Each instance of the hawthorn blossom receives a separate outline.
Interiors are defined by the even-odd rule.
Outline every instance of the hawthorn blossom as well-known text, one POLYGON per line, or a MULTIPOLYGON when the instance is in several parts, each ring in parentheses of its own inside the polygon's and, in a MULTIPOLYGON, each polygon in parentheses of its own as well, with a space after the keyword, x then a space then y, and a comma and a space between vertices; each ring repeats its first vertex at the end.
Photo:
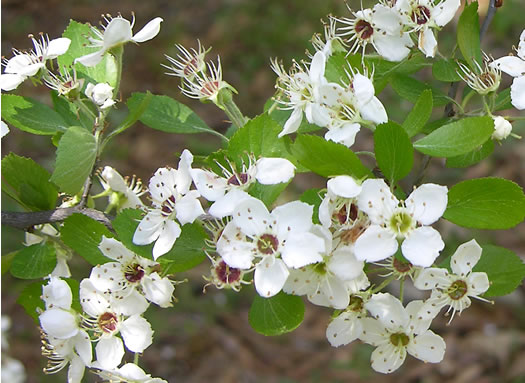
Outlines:
POLYGON ((100 174, 100 181, 106 193, 110 193, 109 202, 111 209, 114 205, 119 211, 128 208, 142 208, 144 205, 140 199, 140 198, 145 192, 142 183, 142 181, 134 176, 130 179, 128 177, 124 178, 113 168, 106 165, 100 174))
POLYGON ((327 181, 327 191, 319 207, 319 219, 324 228, 332 227, 336 232, 340 230, 345 230, 354 226, 354 224, 358 217, 357 202, 356 198, 362 190, 361 185, 356 182, 351 176, 338 176, 327 181))
POLYGON ((69 70, 65 67, 61 67, 58 75, 50 71, 48 72, 48 76, 44 77, 44 82, 47 87, 51 89, 56 91, 59 95, 67 97, 70 100, 74 100, 78 97, 79 93, 83 86, 85 79, 78 79, 76 69, 73 67, 70 74, 69 70))
POLYGON ((423 303, 422 301, 412 301, 404 308, 398 299, 387 293, 379 293, 373 295, 364 305, 374 318, 361 318, 362 332, 359 338, 363 341, 376 347, 371 356, 371 365, 374 370, 381 373, 390 373, 398 369, 404 361, 407 353, 425 362, 436 363, 440 362, 443 358, 446 346, 442 338, 428 329, 432 320, 424 320, 418 315, 423 303))
POLYGON ((363 328, 361 323, 361 319, 366 317, 367 313, 364 304, 367 298, 353 293, 350 298, 349 304, 347 309, 331 320, 331 321, 327 327, 326 334, 327 339, 333 347, 337 347, 348 344, 361 336, 363 328))
POLYGON ((491 66, 500 70, 513 77, 514 79, 511 88, 511 100, 512 104, 517 110, 525 110, 525 28, 520 35, 520 41, 516 52, 517 56, 512 55, 501 57, 490 64, 491 66))
POLYGON ((492 116, 492 117, 494 121, 494 131, 492 135, 492 138, 497 140, 501 140, 505 139, 511 134, 512 130, 512 125, 508 120, 503 117, 499 116, 492 116))
POLYGON ((86 87, 85 92, 86 96, 101 110, 106 109, 114 105, 116 103, 113 99, 113 87, 106 83, 99 83, 95 85, 89 83, 86 87))
POLYGON ((222 79, 222 69, 220 59, 218 56, 217 60, 217 64, 211 61, 207 63, 207 70, 196 73, 192 76, 187 76, 183 78, 183 84, 179 87, 182 93, 187 97, 204 101, 211 101, 217 105, 219 93, 222 89, 228 89, 236 94, 236 90, 229 84, 222 79))
MULTIPOLYGON (((173 305, 171 303, 174 287, 169 278, 165 277, 161 278, 156 270, 161 266, 158 263, 139 256, 130 251, 121 243, 114 239, 103 236, 99 246, 100 251, 108 258, 117 262, 110 262, 94 267, 91 272, 90 279, 97 290, 101 292, 117 293, 121 296, 125 297, 134 290, 136 290, 141 293, 138 297, 139 300, 145 299, 162 307, 169 307, 173 305), (144 298, 140 298, 143 294, 144 298)), ((148 306, 145 301, 140 304, 148 306)))
POLYGON ((461 0, 397 0, 394 7, 399 13, 405 26, 411 32, 418 32, 418 48, 424 53, 426 57, 434 57, 437 50, 437 41, 433 29, 440 29, 451 21, 455 15, 461 4, 461 0))
POLYGON ((182 80, 187 78, 191 81, 195 75, 206 70, 205 55, 209 52, 211 48, 205 50, 198 39, 198 46, 197 50, 193 48, 189 50, 179 44, 175 44, 175 46, 179 52, 175 58, 165 55, 167 59, 172 65, 169 66, 161 63, 161 65, 170 71, 165 74, 180 77, 182 80))
POLYGON ((135 20, 134 14, 131 23, 120 15, 114 18, 108 15, 103 18, 108 25, 103 26, 103 32, 94 27, 90 27, 94 36, 87 37, 90 43, 90 47, 101 48, 94 52, 75 59, 75 63, 80 63, 88 67, 96 66, 102 59, 105 53, 116 47, 120 46, 128 42, 142 43, 155 37, 160 32, 160 24, 164 19, 157 17, 147 23, 140 31, 133 35, 132 31, 135 20))
POLYGON ((484 95, 497 90, 499 86, 501 78, 501 71, 495 66, 491 65, 493 61, 490 57, 483 52, 483 67, 477 61, 473 61, 476 67, 476 71, 471 70, 468 66, 460 62, 458 63, 460 70, 456 72, 468 86, 479 94, 484 95))
POLYGON ((442 216, 446 208, 448 199, 447 195, 448 191, 446 187, 434 184, 425 184, 418 187, 410 194, 405 202, 401 203, 392 193, 390 189, 382 179, 368 179, 362 183, 362 190, 358 197, 358 208, 368 214, 371 224, 356 241, 354 250, 357 259, 372 262, 380 261, 396 253, 398 246, 398 239, 402 241, 401 248, 404 257, 414 265, 418 266, 427 267, 431 265, 445 246, 438 231, 429 226, 442 216))
POLYGON ((111 369, 102 369, 95 373, 101 378, 106 379, 111 382, 115 382, 140 383, 168 383, 164 380, 159 378, 152 378, 150 374, 146 374, 142 369, 135 364, 131 363, 127 363, 122 366, 123 367, 111 369))
POLYGON ((67 38, 58 38, 50 41, 48 35, 40 34, 40 42, 31 35, 30 36, 33 43, 34 49, 28 52, 22 52, 18 50, 13 50, 14 56, 8 60, 4 60, 3 64, 5 67, 4 72, 0 77, 0 89, 4 91, 8 91, 16 89, 26 78, 34 76, 42 69, 46 67, 46 61, 53 59, 67 52, 70 46, 71 40, 67 38))
POLYGON ((149 189, 154 207, 146 215, 139 224, 133 236, 133 243, 139 245, 145 245, 155 242, 153 249, 153 256, 154 260, 170 251, 181 232, 180 224, 191 223, 204 212, 198 199, 200 195, 198 191, 189 190, 192 180, 190 173, 193 156, 188 150, 184 150, 181 156, 178 169, 166 168, 159 168, 150 180, 149 189))
POLYGON ((338 37, 343 37, 348 36, 346 42, 351 45, 349 52, 354 54, 361 48, 363 52, 363 57, 367 45, 371 44, 381 56, 390 61, 400 61, 407 57, 413 44, 408 33, 402 31, 403 23, 399 14, 392 8, 382 4, 376 4, 373 9, 366 9, 356 12, 352 12, 354 18, 337 18, 336 20, 344 26, 338 28, 338 37))
POLYGON ((289 182, 295 173, 295 167, 291 162, 286 159, 280 158, 261 158, 254 163, 250 155, 248 167, 243 163, 241 171, 235 171, 235 165, 228 160, 229 170, 218 162, 216 162, 223 172, 224 178, 211 171, 200 169, 191 169, 191 175, 194 183, 197 189, 202 196, 209 201, 214 202, 208 213, 217 218, 222 218, 231 215, 237 204, 250 197, 247 191, 256 181, 264 185, 268 185, 289 182))
POLYGON ((324 25, 324 39, 321 34, 317 33, 312 37, 312 44, 315 48, 316 52, 319 51, 323 53, 327 60, 335 51, 342 51, 346 52, 345 44, 343 40, 337 35, 336 30, 336 19, 331 17, 330 16, 329 23, 324 25))
POLYGON ((298 268, 310 264, 322 261, 322 254, 325 250, 324 240, 310 231, 313 225, 312 220, 313 207, 302 202, 296 201, 279 206, 270 213, 262 202, 254 198, 250 198, 241 202, 234 211, 232 221, 227 224, 217 244, 217 252, 230 267, 238 268, 244 270, 255 267, 254 281, 257 292, 263 297, 270 297, 275 295, 282 289, 290 272, 288 268, 298 268))
POLYGON ((449 323, 453 318, 457 310, 460 313, 471 305, 471 298, 487 301, 479 296, 487 291, 490 286, 490 283, 486 273, 482 272, 473 272, 473 268, 478 262, 482 254, 482 249, 474 239, 459 246, 456 251, 452 256, 450 264, 453 273, 449 273, 447 269, 441 268, 428 268, 421 271, 414 282, 414 286, 421 290, 432 290, 431 297, 427 299, 422 307, 420 315, 426 319, 431 319, 435 317, 444 306, 449 306, 447 313, 453 311, 449 323))

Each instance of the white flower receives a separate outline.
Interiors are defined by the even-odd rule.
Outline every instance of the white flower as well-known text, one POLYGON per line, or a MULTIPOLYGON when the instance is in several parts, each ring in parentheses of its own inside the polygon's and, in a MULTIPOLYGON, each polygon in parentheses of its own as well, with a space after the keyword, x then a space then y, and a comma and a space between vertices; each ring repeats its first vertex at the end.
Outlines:
POLYGON ((290 274, 283 288, 284 292, 295 295, 306 295, 309 301, 317 305, 339 309, 344 309, 350 304, 350 295, 369 286, 369 282, 363 270, 364 262, 356 260, 351 246, 333 240, 331 232, 321 226, 314 226, 312 232, 325 240, 325 251, 322 261, 296 269, 290 270, 290 274))
POLYGON ((448 305, 449 309, 447 313, 452 310, 451 322, 456 311, 462 312, 462 310, 468 308, 471 303, 470 297, 486 301, 478 296, 489 290, 490 284, 486 273, 482 272, 473 272, 472 269, 478 262, 482 253, 482 249, 474 239, 459 246, 451 259, 450 265, 452 273, 443 268, 430 268, 422 270, 414 282, 415 287, 422 290, 432 290, 431 297, 425 301, 420 313, 423 318, 430 319, 435 317, 444 306, 448 305))
POLYGON ((336 34, 336 19, 331 17, 330 16, 329 23, 324 25, 324 40, 320 33, 315 34, 312 38, 312 44, 317 52, 318 51, 323 53, 327 59, 336 51, 342 51, 346 52, 345 45, 344 41, 336 34))
POLYGON ((207 71, 202 71, 191 76, 187 76, 183 78, 183 83, 179 88, 184 95, 190 98, 198 99, 204 101, 211 101, 217 104, 219 92, 223 89, 227 88, 234 92, 236 92, 234 88, 226 82, 222 80, 222 69, 220 59, 218 56, 217 60, 217 64, 211 61, 207 63, 207 71))
POLYGON ((113 18, 108 15, 104 18, 107 24, 102 31, 94 27, 90 28, 95 36, 88 38, 91 47, 101 48, 97 51, 75 59, 75 63, 79 62, 84 65, 89 67, 97 65, 102 59, 105 53, 113 48, 124 44, 131 41, 137 43, 145 42, 155 37, 160 32, 160 23, 164 20, 158 16, 149 22, 137 33, 133 35, 132 30, 135 20, 134 14, 131 23, 120 15, 113 18))
POLYGON ((110 205, 116 206, 119 211, 127 208, 140 208, 144 206, 139 197, 145 193, 141 180, 133 176, 130 181, 129 177, 124 178, 113 168, 106 165, 100 175, 100 180, 103 187, 107 192, 111 192, 110 199, 110 205))
POLYGON ((108 380, 111 382, 142 383, 168 383, 164 380, 159 378, 152 378, 151 375, 147 374, 139 367, 135 364, 131 363, 127 363, 120 368, 105 370, 101 370, 96 373, 102 378, 108 380))
POLYGON ((318 124, 318 121, 324 117, 319 114, 319 99, 318 90, 319 86, 326 83, 324 75, 326 63, 326 56, 323 52, 317 51, 313 57, 309 67, 305 69, 295 62, 289 74, 285 72, 283 65, 274 60, 271 65, 272 69, 278 76, 276 87, 287 97, 287 101, 279 100, 277 101, 283 105, 283 109, 292 110, 292 113, 278 136, 280 137, 297 131, 301 123, 304 111, 308 122, 318 124))
MULTIPOLYGON (((171 302, 174 289, 173 285, 168 278, 161 278, 155 270, 160 264, 139 256, 130 251, 120 242, 112 238, 106 238, 104 235, 98 249, 107 257, 117 262, 110 262, 94 267, 91 272, 90 279, 97 290, 101 292, 116 293, 124 297, 130 294, 133 290, 137 290, 143 294, 146 299, 162 307, 167 307, 172 306, 171 302)), ((141 305, 148 305, 142 301, 141 305)))
POLYGON ((166 73, 166 74, 179 77, 183 79, 187 78, 191 81, 194 76, 206 69, 205 56, 211 48, 205 49, 198 39, 198 46, 197 50, 193 48, 189 50, 179 44, 175 44, 175 46, 179 51, 176 58, 165 55, 165 56, 172 65, 168 66, 163 64, 160 65, 171 71, 166 73))
POLYGON ((50 41, 47 35, 42 34, 39 42, 30 34, 34 48, 31 52, 21 52, 14 49, 14 57, 6 61, 4 72, 0 77, 0 89, 4 91, 9 91, 17 88, 19 84, 23 82, 26 78, 34 76, 43 68, 45 68, 47 60, 53 59, 65 53, 69 48, 71 40, 67 38, 58 38, 50 41))
POLYGON ((101 109, 105 109, 115 104, 115 101, 112 99, 113 95, 113 87, 106 83, 99 83, 95 85, 89 83, 86 88, 85 93, 87 97, 91 99, 94 104, 101 109))
POLYGON ((193 156, 189 151, 184 150, 181 156, 178 169, 166 168, 159 168, 150 180, 149 189, 154 207, 146 215, 139 224, 133 236, 133 243, 139 245, 145 245, 155 242, 153 249, 153 258, 156 259, 171 250, 176 240, 181 235, 181 229, 175 218, 182 224, 191 223, 204 212, 198 199, 200 195, 196 190, 189 190, 192 180, 190 173, 193 156))
POLYGON ((434 57, 437 50, 437 41, 432 29, 440 29, 451 21, 459 8, 461 4, 461 0, 398 0, 395 4, 395 9, 399 12, 406 27, 412 32, 419 32, 418 43, 418 48, 428 57, 434 57))
POLYGON ((494 121, 494 131, 492 135, 492 138, 497 140, 501 140, 505 139, 511 134, 512 130, 512 124, 507 120, 503 117, 499 116, 492 116, 492 117, 494 121))
POLYGON ((327 339, 333 347, 337 347, 348 344, 361 336, 363 328, 361 322, 362 318, 366 317, 366 310, 364 306, 365 299, 361 296, 357 295, 352 295, 350 298, 350 302, 348 308, 331 321, 327 327, 326 334, 327 339))
POLYGON ((71 74, 66 67, 61 67, 58 75, 50 71, 47 74, 44 78, 44 83, 51 89, 56 91, 59 95, 67 97, 70 100, 75 100, 83 86, 85 80, 83 78, 79 79, 77 77, 77 73, 74 67, 71 70, 71 74))
POLYGON ((260 183, 266 185, 288 182, 295 175, 295 166, 288 160, 281 158, 260 158, 254 165, 252 156, 250 156, 248 167, 243 163, 241 171, 236 171, 234 164, 227 160, 230 169, 226 168, 217 161, 217 165, 223 170, 224 178, 211 171, 199 169, 191 169, 191 174, 194 184, 201 195, 209 201, 215 202, 209 209, 209 214, 218 218, 223 218, 232 214, 235 207, 241 202, 250 197, 246 191, 256 180, 260 183))
POLYGON ((398 299, 387 293, 379 293, 372 296, 365 306, 374 318, 361 318, 362 329, 361 340, 376 347, 371 356, 372 367, 375 371, 383 373, 390 373, 398 369, 405 360, 407 352, 413 356, 425 362, 436 363, 440 362, 443 358, 446 346, 442 338, 428 329, 431 321, 422 319, 418 313, 423 305, 422 301, 412 301, 404 308, 398 299))
POLYGON ((350 49, 350 53, 356 53, 362 47, 363 54, 368 43, 374 46, 374 47, 381 56, 390 61, 400 61, 407 57, 413 44, 408 33, 402 31, 403 24, 399 15, 395 10, 382 4, 376 4, 373 9, 366 9, 356 12, 352 12, 355 18, 339 18, 335 20, 344 25, 337 30, 341 32, 337 36, 341 37, 348 36, 347 42, 351 45, 350 49))
POLYGON ((466 65, 460 62, 458 64, 460 69, 457 73, 468 86, 478 93, 484 95, 497 90, 499 86, 501 78, 501 72, 497 66, 493 66, 490 57, 483 52, 483 67, 474 60, 477 71, 473 71, 466 65))
POLYGON ((5 382, 16 383, 24 383, 27 377, 26 372, 24 366, 21 361, 10 357, 7 355, 2 355, 1 366, 1 380, 5 382))
POLYGON ((431 265, 445 246, 438 231, 429 226, 440 218, 446 209, 448 199, 447 195, 448 191, 446 187, 434 184, 425 184, 420 186, 411 193, 403 205, 399 202, 382 179, 367 179, 362 185, 362 190, 358 198, 358 208, 368 214, 371 224, 355 243, 355 254, 358 259, 373 262, 382 260, 394 254, 398 248, 398 239, 403 240, 401 247, 404 257, 414 265, 418 266, 427 267, 431 265))
POLYGON ((520 36, 520 41, 517 49, 516 50, 517 56, 511 55, 500 58, 491 63, 490 65, 506 73, 514 78, 511 88, 511 100, 512 104, 516 109, 521 110, 525 109, 525 30, 523 30, 520 36))
POLYGON ((361 191, 361 186, 351 176, 338 176, 331 179, 327 182, 327 191, 319 207, 319 219, 324 228, 334 227, 335 231, 344 230, 351 228, 358 217, 357 202, 356 198, 361 191))
POLYGON ((243 201, 238 205, 233 214, 233 219, 225 228, 217 244, 217 251, 229 266, 241 269, 249 269, 255 264, 255 272, 254 277, 256 290, 262 297, 270 297, 277 294, 282 288, 289 274, 288 267, 295 268, 322 261, 321 253, 325 252, 325 244, 323 239, 311 232, 313 207, 302 202, 296 201, 277 207, 270 214, 262 201, 252 198, 243 201))

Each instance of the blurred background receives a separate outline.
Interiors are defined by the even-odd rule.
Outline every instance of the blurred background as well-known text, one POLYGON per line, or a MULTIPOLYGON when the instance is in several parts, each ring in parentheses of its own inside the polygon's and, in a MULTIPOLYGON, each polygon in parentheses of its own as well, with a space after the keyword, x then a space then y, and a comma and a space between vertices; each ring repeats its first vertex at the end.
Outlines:
MULTIPOLYGON (((151 307, 146 316, 155 330, 154 343, 142 356, 140 364, 148 372, 172 382, 366 382, 447 382, 460 383, 525 382, 525 302, 523 286, 509 296, 496 300, 494 305, 477 301, 448 327, 443 316, 434 321, 433 330, 443 336, 447 344, 445 359, 440 365, 425 364, 410 357, 396 373, 386 376, 375 373, 370 367, 371 346, 356 343, 336 349, 331 347, 324 335, 332 311, 308 304, 305 320, 292 334, 273 338, 257 334, 249 327, 247 315, 254 291, 248 287, 238 294, 209 287, 202 295, 203 275, 209 272, 209 264, 176 277, 190 281, 177 287, 176 296, 179 301, 173 308, 161 310, 151 307)), ((213 48, 208 57, 221 56, 224 78, 240 92, 235 101, 249 118, 260 113, 265 102, 273 94, 275 77, 269 66, 270 57, 281 57, 287 68, 293 59, 303 59, 312 34, 323 30, 321 22, 327 15, 350 16, 343 0, 306 1, 296 0, 149 0, 115 0, 111 3, 83 0, 2 0, 2 56, 11 57, 11 48, 31 49, 28 33, 46 32, 52 38, 59 37, 71 19, 97 25, 101 14, 119 14, 130 20, 132 11, 136 13, 135 32, 157 15, 164 19, 159 36, 147 43, 126 46, 122 87, 122 105, 132 92, 149 90, 156 94, 166 94, 188 105, 212 128, 223 131, 228 127, 225 115, 212 105, 190 100, 179 94, 178 79, 166 76, 160 63, 168 63, 163 54, 176 55, 175 43, 196 48, 196 39, 213 48)), ((170 135, 138 125, 113 140, 100 165, 111 165, 124 175, 136 174, 146 182, 158 167, 176 164, 178 154, 186 147, 196 154, 208 154, 221 144, 211 135, 170 135)), ((15 301, 27 282, 15 279, 8 274, 2 274, 2 313, 11 316, 12 326, 8 333, 10 355, 22 361, 26 369, 27 382, 66 382, 65 372, 45 377, 41 371, 47 361, 41 356, 38 328, 15 301)), ((525 186, 525 141, 509 138, 485 161, 468 169, 447 170, 439 160, 433 160, 426 180, 450 186, 462 179, 485 176, 505 177, 525 186)), ((525 2, 521 0, 504 0, 503 7, 499 9, 482 44, 483 48, 497 58, 510 53, 524 27, 525 2)), ((457 245, 474 237, 481 243, 491 243, 508 248, 525 257, 525 223, 505 232, 467 231, 441 221, 438 228, 446 239, 445 255, 453 253, 457 245)), ((14 129, 1 141, 3 156, 11 152, 29 157, 51 170, 55 161, 49 137, 35 136, 14 129)), ((392 119, 402 121, 412 106, 387 87, 379 96, 392 119)), ((285 191, 291 200, 310 187, 324 187, 324 180, 312 175, 302 175, 285 191)), ((2 254, 19 249, 24 237, 23 232, 2 227, 2 254)), ((455 19, 438 37, 440 51, 447 55, 455 45, 455 19)), ((33 86, 27 80, 17 92, 50 103, 46 88, 33 86)), ((89 276, 89 266, 80 258, 71 262, 73 276, 79 279, 89 276)), ((355 150, 368 150, 372 144, 370 132, 362 131, 357 138, 355 150)), ((16 206, 2 194, 2 210, 16 210, 16 206)), ((515 133, 525 136, 525 124, 513 123, 515 133)), ((114 110, 111 119, 120 120, 125 112, 114 110)), ((348 4, 356 11, 361 7, 359 1, 349 0, 348 4)), ((511 79, 504 74, 501 89, 510 86, 511 79)), ((480 15, 484 16, 488 1, 480 1, 480 15)), ((430 78, 430 69, 419 74, 424 81, 430 78)), ((417 291, 407 290, 407 297, 418 298, 417 291)), ((92 374, 87 373, 84 381, 98 381, 92 374)), ((364 7, 373 5, 373 1, 363 1, 364 7)), ((516 109, 502 115, 517 115, 516 109)), ((448 84, 438 84, 446 92, 448 84)))

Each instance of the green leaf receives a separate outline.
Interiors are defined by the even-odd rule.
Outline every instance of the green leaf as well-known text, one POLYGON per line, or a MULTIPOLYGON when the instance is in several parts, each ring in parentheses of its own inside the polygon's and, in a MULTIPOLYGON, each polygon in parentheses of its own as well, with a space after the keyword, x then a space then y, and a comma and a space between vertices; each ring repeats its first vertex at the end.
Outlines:
POLYGON ((491 140, 487 140, 484 144, 472 151, 463 155, 452 157, 447 158, 446 163, 446 167, 451 168, 464 168, 478 163, 489 156, 493 152, 494 148, 494 142, 491 140))
POLYGON ((456 72, 460 70, 458 64, 453 60, 440 59, 434 62, 432 66, 432 73, 434 78, 440 81, 445 82, 455 82, 462 81, 461 77, 456 72))
MULTIPOLYGON (((74 59, 95 52, 101 48, 93 48, 89 47, 90 44, 86 36, 93 36, 92 31, 89 25, 81 23, 71 20, 68 26, 62 36, 70 39, 71 43, 67 52, 57 58, 58 64, 62 67, 69 67, 73 66, 74 59)), ((87 67, 79 63, 74 64, 79 78, 87 78, 90 83, 107 83, 114 87, 116 86, 117 78, 117 64, 115 59, 111 54, 106 54, 101 62, 95 66, 91 67, 87 67)))
POLYGON ((405 120, 402 126, 404 130, 405 130, 409 137, 412 137, 421 131, 430 117, 432 113, 433 106, 432 91, 428 89, 422 92, 414 106, 405 120))
POLYGON ((102 254, 98 247, 102 239, 103 235, 107 237, 114 237, 114 235, 102 224, 82 214, 75 213, 66 219, 61 230, 60 238, 63 242, 92 265, 96 265, 103 264, 112 260, 102 254))
POLYGON ((320 137, 311 135, 299 135, 292 146, 292 151, 299 163, 309 169, 313 172, 325 177, 340 175, 349 175, 358 179, 373 175, 369 169, 363 165, 355 153, 343 145, 330 141, 328 141, 320 137))
POLYGON ((491 284, 489 288, 483 296, 489 297, 502 296, 510 293, 516 289, 521 283, 525 276, 525 265, 521 259, 513 252, 507 249, 501 247, 489 245, 484 245, 482 254, 480 259, 473 269, 474 272, 485 272, 487 275, 491 284))
POLYGON ((9 271, 11 267, 14 258, 17 252, 18 251, 15 251, 8 254, 2 255, 1 256, 1 275, 3 275, 9 271))
POLYGON ((469 152, 477 148, 490 138, 494 130, 494 124, 493 119, 487 116, 481 117, 472 117, 466 118, 450 123, 439 128, 434 131, 427 136, 419 140, 414 143, 414 148, 419 151, 430 156, 437 157, 452 157, 461 155, 469 152))
POLYGON ((41 298, 42 294, 42 287, 46 281, 42 280, 30 284, 25 287, 20 294, 17 300, 17 303, 24 307, 27 314, 33 318, 38 325, 39 323, 39 310, 45 310, 45 304, 41 298))
POLYGON ((55 111, 46 105, 30 98, 9 94, 2 94, 1 99, 1 111, 2 119, 11 125, 23 131, 39 135, 53 135, 60 131, 65 131, 68 125, 64 119, 55 111))
POLYGON ((97 143, 95 137, 84 128, 73 126, 67 130, 59 141, 59 145, 57 150, 55 170, 51 177, 51 181, 58 185, 61 191, 74 195, 80 191, 91 172, 95 162, 97 153, 97 143))
POLYGON ((142 115, 146 110, 153 96, 148 90, 140 103, 134 105, 134 108, 129 110, 129 114, 126 117, 115 130, 111 132, 111 137, 121 133, 133 125, 137 121, 139 120, 142 115))
POLYGON ((50 210, 55 207, 58 196, 58 191, 56 186, 49 182, 50 174, 49 172, 31 159, 18 156, 12 153, 2 158, 1 167, 1 171, 3 180, 2 189, 29 210, 50 210))
POLYGON ((397 74, 391 77, 390 82, 391 86, 399 96, 413 103, 417 102, 423 92, 428 89, 432 90, 433 104, 435 107, 442 106, 454 101, 439 89, 424 83, 410 76, 399 74, 397 74))
POLYGON ((443 217, 448 220, 460 226, 471 228, 486 229, 507 229, 513 227, 522 222, 525 216, 525 196, 521 187, 509 180, 498 178, 480 178, 461 182, 453 186, 448 193, 448 205, 443 217))
POLYGON ((79 108, 74 104, 68 101, 65 97, 59 96, 56 91, 52 91, 51 94, 54 108, 66 122, 70 126, 82 126, 87 129, 91 129, 93 126, 93 121, 88 118, 84 113, 80 113, 79 108))
POLYGON ((441 127, 453 121, 453 119, 449 117, 445 117, 430 122, 430 123, 426 124, 421 132, 421 133, 425 134, 429 134, 441 127))
MULTIPOLYGON (((207 237, 205 232, 198 223, 182 225, 182 233, 171 250, 167 253, 159 258, 157 261, 163 265, 165 273, 170 273, 186 271, 201 263, 205 258, 204 250, 205 246, 204 239, 207 237)), ((153 244, 143 246, 135 245, 132 240, 137 227, 144 214, 140 209, 125 209, 112 221, 113 227, 118 235, 119 239, 128 249, 141 256, 151 259, 153 244)))
POLYGON ((234 160, 237 158, 245 157, 246 153, 252 153, 257 157, 278 157, 291 159, 287 147, 291 141, 289 137, 278 138, 278 135, 282 130, 281 126, 266 113, 264 113, 251 120, 244 126, 237 131, 231 138, 228 145, 228 151, 230 158, 234 160))
POLYGON ((300 197, 300 201, 304 202, 310 205, 314 206, 313 217, 312 216, 314 224, 320 224, 319 217, 319 207, 322 201, 322 198, 320 194, 321 189, 309 189, 303 193, 300 197))
POLYGON ((383 124, 378 125, 374 133, 374 147, 377 163, 384 176, 393 183, 403 178, 410 173, 413 165, 414 157, 414 151, 408 135, 401 126, 391 121, 383 124))
POLYGON ((463 56, 469 67, 478 73, 476 62, 481 68, 482 60, 480 42, 480 31, 478 11, 478 2, 471 2, 470 5, 466 6, 460 16, 457 29, 457 42, 463 56))
POLYGON ((494 108, 495 111, 499 111, 503 110, 512 109, 513 107, 511 100, 511 96, 510 94, 511 90, 512 89, 508 88, 497 94, 495 101, 494 108))
POLYGON ((211 129, 189 108, 175 100, 167 96, 161 95, 154 95, 150 96, 145 93, 133 93, 131 97, 127 100, 127 105, 130 111, 138 110, 146 97, 152 97, 145 110, 140 117, 139 120, 150 128, 170 133, 200 133, 209 132, 211 129))
POLYGON ((272 185, 264 185, 257 182, 250 187, 249 192, 250 195, 260 200, 271 210, 272 205, 281 194, 287 186, 288 186, 289 182, 285 183, 281 183, 272 185))
POLYGON ((29 246, 24 248, 16 253, 11 266, 11 274, 17 278, 26 279, 33 279, 42 278, 50 274, 54 269, 57 263, 55 249, 52 245, 46 242, 42 242, 42 243, 29 246))
POLYGON ((254 330, 263 335, 270 336, 280 335, 294 330, 300 325, 304 317, 305 307, 301 297, 290 295, 280 292, 279 294, 270 298, 266 298, 256 295, 250 309, 248 318, 250 324, 254 330))

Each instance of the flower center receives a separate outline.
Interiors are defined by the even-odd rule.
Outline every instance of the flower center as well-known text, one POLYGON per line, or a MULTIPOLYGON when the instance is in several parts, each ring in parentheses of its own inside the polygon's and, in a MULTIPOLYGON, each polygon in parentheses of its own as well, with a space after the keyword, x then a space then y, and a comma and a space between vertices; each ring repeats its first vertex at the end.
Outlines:
POLYGON ((114 313, 110 312, 106 312, 99 316, 98 321, 98 325, 99 327, 103 332, 110 333, 114 332, 117 328, 118 321, 117 317, 114 313))
POLYGON ((314 264, 312 268, 313 271, 320 275, 325 275, 327 272, 326 264, 324 262, 320 262, 315 264, 314 264))
POLYGON ((451 299, 456 300, 458 300, 462 298, 467 293, 468 289, 466 282, 462 280, 457 280, 451 284, 447 292, 451 299))
POLYGON ((200 91, 202 95, 206 96, 207 97, 211 97, 216 94, 219 89, 219 81, 207 81, 203 86, 200 91))
POLYGON ((345 224, 348 220, 354 221, 357 217, 358 213, 358 209, 356 205, 352 203, 351 205, 350 203, 350 211, 348 214, 347 204, 344 204, 341 209, 340 209, 335 213, 333 214, 333 218, 341 225, 345 224))
POLYGON ((374 30, 370 23, 364 20, 359 20, 355 25, 355 29, 356 33, 359 37, 360 38, 364 40, 369 39, 373 34, 374 30))
POLYGON ((246 173, 241 173, 239 174, 235 174, 230 177, 227 182, 228 185, 233 185, 238 186, 246 184, 248 181, 248 174, 246 173))
POLYGON ((418 7, 413 10, 411 17, 413 21, 420 25, 426 24, 430 19, 431 12, 430 11, 427 7, 419 5, 418 7))
POLYGON ((215 267, 215 271, 218 278, 221 283, 226 284, 233 284, 239 281, 241 274, 241 270, 237 268, 233 268, 227 265, 224 261, 220 261, 220 263, 215 267))
POLYGON ((365 228, 365 226, 361 223, 359 222, 349 229, 342 232, 341 236, 341 240, 345 243, 355 243, 356 241, 359 237, 364 232, 365 228))
POLYGON ((352 311, 356 312, 360 312, 362 311, 364 307, 364 303, 362 297, 355 295, 351 295, 350 298, 349 309, 352 311))
POLYGON ((198 66, 197 67, 198 59, 197 57, 194 57, 190 60, 188 60, 183 70, 184 75, 187 76, 193 75, 197 72, 198 66))
POLYGON ((172 195, 164 202, 161 208, 162 214, 167 217, 171 215, 175 209, 175 197, 172 195))
POLYGON ((390 335, 390 340, 393 345, 397 347, 403 346, 403 347, 408 345, 409 341, 409 337, 404 333, 396 333, 390 335))
POLYGON ((489 87, 493 86, 496 82, 496 77, 493 73, 487 72, 483 72, 479 77, 480 81, 486 86, 489 87))
POLYGON ((398 273, 402 274, 410 272, 412 269, 412 264, 409 262, 403 262, 398 259, 395 257, 394 257, 392 265, 393 267, 398 273))
POLYGON ((413 224, 413 220, 411 216, 405 211, 401 210, 396 213, 391 217, 390 222, 390 228, 395 232, 399 234, 405 234, 412 228, 413 224))
POLYGON ((277 250, 279 243, 276 237, 270 234, 262 234, 264 235, 260 236, 257 242, 257 246, 259 251, 263 254, 272 254, 277 250))
POLYGON ((127 281, 131 283, 135 283, 140 281, 144 275, 145 273, 143 268, 138 264, 134 264, 128 266, 124 275, 127 281))

